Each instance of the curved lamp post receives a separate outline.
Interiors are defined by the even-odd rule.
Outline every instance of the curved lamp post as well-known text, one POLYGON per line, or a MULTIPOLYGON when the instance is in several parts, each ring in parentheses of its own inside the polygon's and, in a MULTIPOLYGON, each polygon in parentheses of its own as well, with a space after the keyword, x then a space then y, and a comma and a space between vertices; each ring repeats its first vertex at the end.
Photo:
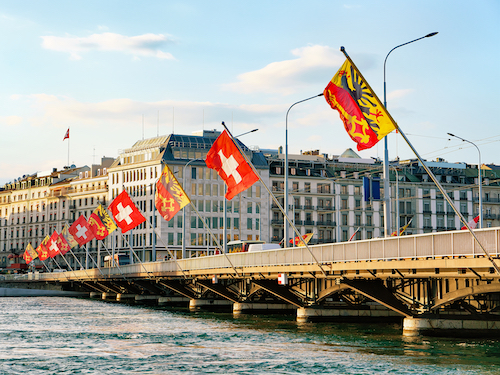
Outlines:
MULTIPOLYGON (((385 237, 390 236, 391 232, 391 212, 389 176, 388 142, 387 135, 384 139, 384 162, 383 166, 384 192, 384 231, 385 237)), ((425 38, 431 37, 439 33, 438 32, 434 32, 428 34, 424 36, 397 46, 391 49, 387 55, 384 61, 384 106, 387 110, 386 91, 386 63, 387 59, 391 52, 398 48, 425 38)), ((396 228, 397 232, 400 228, 396 228)))
MULTIPOLYGON (((289 199, 288 176, 288 115, 292 107, 298 104, 315 98, 324 95, 322 93, 312 97, 299 101, 291 105, 287 111, 286 115, 285 130, 285 155, 284 178, 285 191, 284 200, 284 209, 288 217, 289 211, 289 199)), ((286 247, 288 243, 289 239, 289 225, 285 219, 284 222, 284 247, 286 247)))
MULTIPOLYGON (((182 236, 182 259, 186 259, 186 209, 187 205, 183 207, 183 217, 182 236)), ((183 170, 183 187, 187 186, 186 185, 186 167, 191 163, 197 161, 204 161, 204 159, 194 159, 190 160, 184 165, 183 170)))
POLYGON ((467 142, 473 145, 477 150, 479 155, 478 167, 478 171, 479 199, 479 228, 483 228, 483 223, 482 196, 482 185, 481 164, 481 154, 480 150, 476 144, 471 141, 468 140, 455 135, 451 133, 447 133, 448 135, 459 139, 465 142, 467 142))

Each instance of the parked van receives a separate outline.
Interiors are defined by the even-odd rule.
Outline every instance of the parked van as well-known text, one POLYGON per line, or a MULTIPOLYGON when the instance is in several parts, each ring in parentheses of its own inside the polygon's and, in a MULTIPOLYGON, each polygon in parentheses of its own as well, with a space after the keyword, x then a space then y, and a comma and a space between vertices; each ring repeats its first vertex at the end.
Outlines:
POLYGON ((274 250, 281 249, 281 246, 278 244, 263 243, 259 244, 250 244, 249 247, 248 252, 264 251, 269 250, 274 250))

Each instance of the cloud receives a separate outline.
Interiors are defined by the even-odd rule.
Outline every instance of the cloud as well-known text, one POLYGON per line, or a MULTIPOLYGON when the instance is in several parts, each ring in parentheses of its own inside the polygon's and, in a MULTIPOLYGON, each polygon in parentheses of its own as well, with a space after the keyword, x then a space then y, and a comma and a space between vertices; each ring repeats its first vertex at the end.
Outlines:
POLYGON ((395 90, 390 92, 387 96, 387 97, 389 100, 393 99, 397 99, 405 97, 415 91, 412 89, 401 89, 399 90, 395 90))
POLYGON ((64 37, 50 36, 42 36, 42 47, 51 50, 69 53, 71 59, 78 60, 82 58, 81 54, 92 50, 121 52, 135 56, 133 57, 144 56, 155 57, 161 59, 168 59, 173 60, 174 58, 170 53, 160 50, 160 48, 172 43, 172 39, 168 36, 161 34, 146 34, 130 37, 114 33, 105 32, 100 34, 93 34, 87 37, 80 37, 68 36, 64 37))
POLYGON ((225 89, 238 92, 245 93, 265 92, 266 93, 279 93, 285 95, 291 94, 307 86, 314 84, 318 84, 318 90, 321 92, 323 88, 331 78, 342 63, 344 59, 340 52, 330 47, 317 45, 313 45, 292 50, 291 53, 297 58, 291 60, 287 60, 271 63, 259 70, 244 73, 238 76, 238 82, 223 85, 225 89))
POLYGON ((8 126, 16 126, 22 123, 23 120, 22 117, 12 115, 14 116, 8 116, 0 117, 0 124, 4 124, 8 126))
POLYGON ((151 118, 146 118, 146 126, 156 126, 158 113, 159 110, 163 119, 167 117, 171 119, 173 113, 185 126, 202 127, 203 123, 220 125, 221 120, 230 123, 233 117, 242 127, 250 127, 276 117, 281 118, 286 108, 282 105, 233 105, 225 103, 201 102, 164 100, 155 102, 140 102, 125 98, 114 99, 96 103, 80 102, 71 97, 59 96, 42 93, 27 96, 15 95, 20 100, 27 100, 32 109, 27 120, 31 126, 64 128, 71 124, 91 128, 98 128, 102 126, 117 128, 137 127, 144 113, 151 118))

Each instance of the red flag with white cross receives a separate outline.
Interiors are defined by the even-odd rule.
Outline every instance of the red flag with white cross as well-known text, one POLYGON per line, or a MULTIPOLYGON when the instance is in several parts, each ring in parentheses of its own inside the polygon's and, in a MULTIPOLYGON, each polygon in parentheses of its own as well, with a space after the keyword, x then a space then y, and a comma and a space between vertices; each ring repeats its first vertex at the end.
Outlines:
POLYGON ((121 229, 123 234, 129 230, 134 228, 142 223, 146 220, 139 210, 133 202, 127 192, 124 189, 113 201, 108 207, 112 214, 116 223, 121 229))
POLYGON ((80 247, 91 241, 94 237, 94 235, 85 217, 86 216, 81 215, 68 229, 69 232, 79 244, 80 247))
POLYGON ((225 130, 216 140, 207 154, 205 161, 207 166, 212 169, 216 170, 219 175, 227 185, 226 199, 230 200, 236 195, 252 186, 259 178, 252 168, 247 162, 227 132, 225 130))
POLYGON ((48 242, 47 246, 49 253, 49 257, 52 258, 59 254, 60 254, 60 250, 58 242, 59 237, 58 232, 54 231, 48 242))

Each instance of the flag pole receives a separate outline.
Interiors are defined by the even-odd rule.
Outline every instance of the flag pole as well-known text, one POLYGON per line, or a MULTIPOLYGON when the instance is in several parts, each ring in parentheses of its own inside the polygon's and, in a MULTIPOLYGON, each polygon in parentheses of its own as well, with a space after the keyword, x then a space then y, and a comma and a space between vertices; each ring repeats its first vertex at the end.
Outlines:
POLYGON ((101 243, 104 247, 111 259, 113 263, 118 269, 120 273, 125 280, 127 280, 123 272, 119 266, 120 265, 115 263, 113 256, 109 251, 109 250, 106 245, 105 245, 103 240, 101 240, 101 243))
MULTIPOLYGON (((224 122, 222 122, 222 125, 228 133, 231 139, 253 171, 258 177, 262 184, 278 207, 283 214, 287 221, 294 231, 296 235, 300 238, 301 236, 299 232, 277 199, 262 179, 260 175, 257 171, 253 164, 247 157, 243 151, 235 140, 230 132, 226 126, 224 122)), ((304 243, 305 246, 318 266, 325 277, 327 277, 326 273, 308 245, 308 244, 304 243)), ((286 244, 283 245, 286 246, 286 244)))
POLYGON ((133 249, 131 245, 126 236, 122 236, 122 237, 129 247, 133 254, 139 262, 141 266, 149 277, 154 279, 155 278, 154 274, 153 274, 146 269, 143 262, 141 260, 133 249), (152 276, 149 275, 151 274, 152 276))
MULTIPOLYGON (((226 253, 221 247, 219 242, 205 222, 196 208, 190 199, 190 201, 191 205, 200 219, 201 219, 205 227, 215 241, 219 250, 221 250, 221 252, 225 257, 231 266, 237 276, 239 276, 238 272, 226 253)), ((224 200, 226 200, 225 197, 224 200)))
POLYGON ((90 251, 88 249, 88 244, 89 243, 85 244, 85 246, 87 254, 90 258, 96 267, 99 271, 99 272, 103 277, 104 275, 101 270, 99 266, 94 259, 90 253, 90 251))
MULTIPOLYGON (((164 242, 160 235, 159 235, 157 231, 147 219, 145 221, 147 222, 155 234, 160 240, 171 257, 174 261, 176 265, 179 269, 184 277, 185 278, 187 278, 186 274, 182 268, 179 264, 176 257, 174 257, 172 252, 164 242)), ((125 236, 125 240, 136 257, 138 257, 137 256, 134 251, 125 236)), ((146 217, 143 213, 141 209, 136 205, 137 210, 139 211, 144 218, 146 217)), ((133 197, 129 194, 131 201, 135 204, 133 197)), ((122 184, 123 189, 128 192, 125 186, 123 185, 122 184)), ((139 258, 139 261, 142 265, 142 263, 139 258)), ((185 223, 182 224, 185 225, 185 223)), ((147 269, 146 272, 148 272, 147 269)))
MULTIPOLYGON (((430 169, 423 160, 417 151, 411 143, 405 134, 394 120, 388 111, 386 112, 393 123, 396 129, 404 139, 407 144, 411 149, 427 173, 431 178, 447 202, 464 224, 473 237, 476 242, 490 261, 498 274, 500 274, 500 269, 493 259, 480 242, 476 235, 470 227, 468 223, 446 192, 430 169)), ((382 105, 376 94, 371 88, 358 69, 352 61, 343 47, 341 47, 341 50, 357 72, 368 88, 373 94, 375 99, 381 107, 382 105)))
POLYGON ((74 277, 78 279, 78 277, 74 270, 73 269, 65 258, 64 254, 60 254, 62 258, 65 262, 69 268, 72 273, 73 271, 74 277))
POLYGON ((80 266, 81 268, 85 273, 89 279, 91 278, 89 274, 87 272, 78 258, 74 253, 71 248, 69 250, 77 262, 80 266))

